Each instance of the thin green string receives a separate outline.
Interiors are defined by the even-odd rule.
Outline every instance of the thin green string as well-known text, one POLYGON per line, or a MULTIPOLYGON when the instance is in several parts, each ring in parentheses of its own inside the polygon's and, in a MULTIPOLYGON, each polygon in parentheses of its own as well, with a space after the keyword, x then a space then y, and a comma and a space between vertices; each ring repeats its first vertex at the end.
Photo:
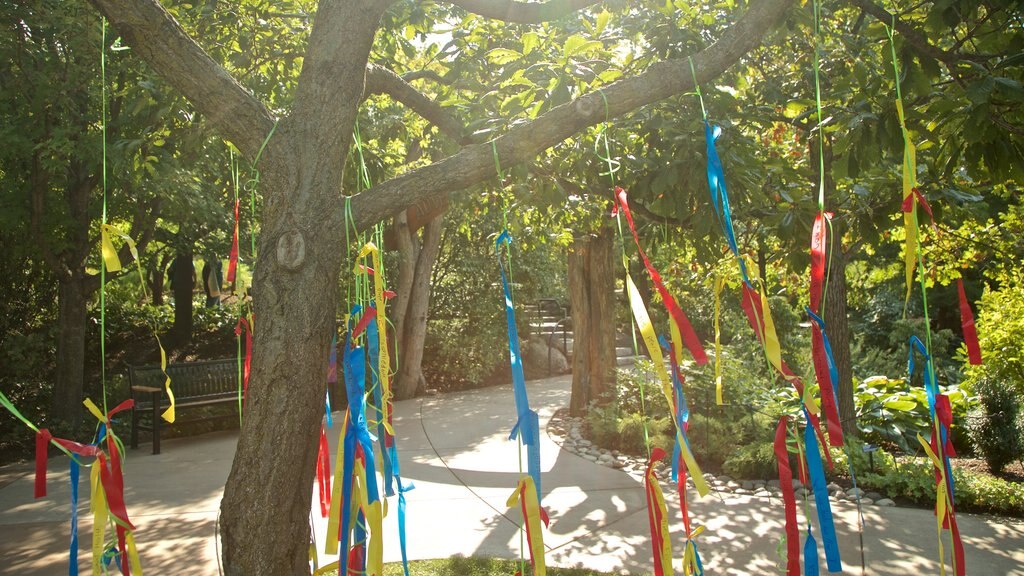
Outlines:
POLYGON ((688 59, 691 70, 695 92, 700 102, 702 113, 702 117, 705 122, 707 121, 707 114, 699 84, 697 79, 693 62, 692 56, 689 56, 688 59))
MULTIPOLYGON (((102 205, 101 226, 105 226, 107 222, 107 122, 108 108, 106 85, 106 18, 101 18, 101 121, 102 161, 102 205)), ((105 302, 106 264, 102 257, 102 249, 101 247, 100 272, 100 332, 101 376, 102 400, 104 414, 108 413, 106 381, 105 352, 105 302)))
POLYGON ((831 267, 830 263, 834 253, 835 237, 831 220, 825 220, 825 199, 826 179, 824 155, 825 138, 822 125, 823 121, 820 75, 820 66, 821 32, 820 17, 821 9, 820 0, 814 0, 813 4, 814 18, 814 41, 813 48, 814 54, 813 63, 815 86, 817 124, 816 129, 819 140, 818 152, 819 168, 819 184, 818 205, 819 215, 823 221, 827 221, 828 231, 828 245, 826 257, 826 271, 819 309, 822 314, 824 313, 831 273, 831 267))
MULTIPOLYGON (((509 231, 508 216, 509 202, 504 193, 504 174, 500 162, 500 158, 497 149, 496 140, 492 140, 492 152, 495 164, 498 181, 498 190, 501 197, 502 205, 503 231, 509 231)), ((514 298, 514 283, 512 279, 513 270, 511 244, 507 251, 507 262, 509 277, 509 294, 514 298)))
POLYGON ((250 192, 250 221, 251 253, 254 266, 257 258, 256 243, 256 194, 260 181, 260 172, 256 167, 261 157, 271 138, 276 131, 279 121, 275 121, 275 123, 262 143, 253 161, 249 167, 253 175, 246 186, 250 192))

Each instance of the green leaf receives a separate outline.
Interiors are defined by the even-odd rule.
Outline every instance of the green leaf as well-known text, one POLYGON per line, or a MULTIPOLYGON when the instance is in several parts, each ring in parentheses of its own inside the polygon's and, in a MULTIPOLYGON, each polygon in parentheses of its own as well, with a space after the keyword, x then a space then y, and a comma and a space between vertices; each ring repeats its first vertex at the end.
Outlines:
POLYGON ((596 34, 600 35, 607 25, 610 19, 610 14, 607 10, 603 10, 596 18, 596 34))
POLYGON ((601 49, 603 45, 599 41, 591 40, 586 40, 582 35, 574 34, 568 38, 563 46, 563 54, 567 59, 573 56, 590 52, 601 49))
POLYGON ((523 55, 529 55, 540 43, 539 36, 533 32, 526 32, 521 36, 520 40, 523 46, 523 55))
POLYGON ((912 411, 917 406, 916 402, 908 400, 890 400, 883 403, 884 406, 889 409, 904 412, 912 411))
POLYGON ((503 65, 523 58, 523 54, 517 51, 503 48, 496 48, 487 53, 487 58, 492 64, 503 65))

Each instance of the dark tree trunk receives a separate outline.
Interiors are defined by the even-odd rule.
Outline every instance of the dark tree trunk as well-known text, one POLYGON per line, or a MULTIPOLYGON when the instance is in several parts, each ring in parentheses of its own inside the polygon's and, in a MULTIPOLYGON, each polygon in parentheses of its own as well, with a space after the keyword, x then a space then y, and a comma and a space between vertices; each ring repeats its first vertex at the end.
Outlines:
POLYGON ((837 385, 839 409, 844 435, 856 434, 856 415, 854 401, 854 391, 847 304, 847 283, 846 272, 847 256, 842 247, 842 220, 836 220, 832 227, 834 234, 832 257, 828 265, 828 280, 825 294, 824 319, 839 377, 837 385))
MULTIPOLYGON (((403 311, 400 336, 401 340, 399 373, 393 386, 395 399, 411 398, 425 389, 426 383, 422 373, 422 362, 426 333, 430 294, 430 281, 435 263, 439 253, 441 235, 444 225, 443 213, 429 222, 422 232, 422 244, 418 250, 410 288, 407 292, 408 304, 403 311)), ((411 243, 417 244, 416 232, 411 232, 411 243)))
POLYGON ((612 390, 615 380, 615 314, 613 236, 612 230, 605 228, 596 235, 575 240, 568 256, 569 287, 573 326, 573 378, 570 411, 574 416, 585 414, 591 402, 600 401, 603 395, 612 390))
POLYGON ((85 346, 87 326, 87 310, 88 290, 85 282, 80 277, 73 277, 67 280, 61 279, 58 285, 59 329, 58 333, 55 387, 51 405, 51 415, 54 421, 61 422, 70 427, 71 432, 76 430, 81 423, 84 380, 85 346))
POLYGON ((170 332, 172 336, 171 340, 175 346, 183 346, 191 340, 193 328, 193 295, 195 283, 195 271, 193 263, 193 249, 189 246, 178 251, 172 265, 173 269, 171 282, 175 305, 174 310, 174 321, 170 332))

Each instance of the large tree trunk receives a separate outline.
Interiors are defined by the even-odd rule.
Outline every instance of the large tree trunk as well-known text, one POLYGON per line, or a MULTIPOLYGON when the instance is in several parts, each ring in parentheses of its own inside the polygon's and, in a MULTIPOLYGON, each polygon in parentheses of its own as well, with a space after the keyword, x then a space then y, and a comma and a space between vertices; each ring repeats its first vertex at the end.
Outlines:
POLYGON ((844 435, 857 434, 856 418, 847 305, 847 283, 846 272, 847 256, 842 247, 842 221, 838 220, 833 223, 832 229, 834 234, 832 256, 828 264, 827 283, 825 296, 824 319, 839 377, 837 382, 839 410, 844 435))
POLYGON ((221 506, 223 558, 227 576, 309 574, 310 514, 318 436, 323 417, 329 345, 339 298, 338 281, 343 255, 337 244, 344 231, 342 188, 344 165, 364 84, 365 66, 385 4, 356 0, 347 3, 348 9, 340 11, 338 2, 324 0, 319 5, 294 100, 294 114, 280 121, 260 160, 261 187, 265 200, 254 280, 255 338, 251 381, 242 429, 221 506))
POLYGON ((568 257, 569 290, 573 325, 573 380, 570 404, 570 411, 574 416, 585 414, 591 402, 598 401, 613 388, 615 381, 615 312, 613 238, 612 229, 605 228, 595 235, 575 240, 568 257))
MULTIPOLYGON (((427 325, 427 316, 430 298, 430 281, 435 263, 439 253, 441 235, 444 225, 444 218, 443 214, 432 219, 423 230, 422 239, 422 246, 419 247, 411 283, 407 294, 408 304, 403 311, 403 316, 398 335, 401 339, 399 374, 393 385, 395 399, 404 399, 412 397, 425 388, 425 380, 422 373, 422 363, 427 325)), ((416 233, 411 231, 411 242, 417 244, 416 233)))
POLYGON ((62 422, 70 427, 71 432, 76 430, 81 423, 82 412, 87 314, 87 287, 81 278, 75 276, 68 279, 61 279, 58 285, 59 329, 58 333, 55 387, 51 405, 51 416, 54 421, 62 422))

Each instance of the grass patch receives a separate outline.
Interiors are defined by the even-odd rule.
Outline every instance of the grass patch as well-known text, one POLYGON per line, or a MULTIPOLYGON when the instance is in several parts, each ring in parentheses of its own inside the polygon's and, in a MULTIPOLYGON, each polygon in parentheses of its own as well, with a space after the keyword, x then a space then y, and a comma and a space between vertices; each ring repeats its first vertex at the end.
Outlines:
MULTIPOLYGON (((410 574, 417 576, 510 576, 520 569, 520 562, 516 560, 472 557, 454 557, 445 559, 409 561, 410 574)), ((613 573, 603 572, 579 568, 557 568, 547 567, 547 574, 554 576, 612 576, 613 573)), ((404 576, 401 562, 384 564, 383 576, 404 576)), ((525 575, 533 574, 528 559, 526 563, 525 575)), ((337 572, 329 572, 329 576, 336 576, 337 572)))

